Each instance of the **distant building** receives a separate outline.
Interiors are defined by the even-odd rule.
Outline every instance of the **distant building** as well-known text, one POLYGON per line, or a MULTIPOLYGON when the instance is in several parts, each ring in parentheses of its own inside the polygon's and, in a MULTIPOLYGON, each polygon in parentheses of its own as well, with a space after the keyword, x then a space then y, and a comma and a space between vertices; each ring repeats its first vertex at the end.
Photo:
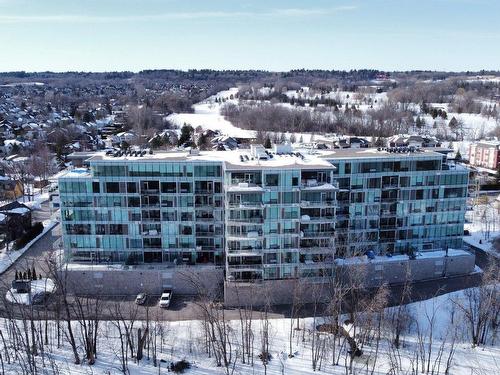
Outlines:
POLYGON ((223 151, 226 150, 233 150, 238 148, 239 146, 239 141, 235 138, 223 135, 224 136, 218 136, 214 138, 213 138, 211 142, 213 146, 211 147, 215 150, 223 151))
POLYGON ((351 137, 349 140, 350 147, 353 148, 366 148, 370 147, 370 142, 367 140, 363 138, 357 137, 351 137))
POLYGON ((4 240, 11 241, 20 237, 31 227, 31 210, 25 205, 16 201, 6 203, 0 203, 0 235, 4 240))
POLYGON ((470 164, 474 166, 479 167, 485 168, 493 170, 497 170, 498 166, 500 162, 500 141, 481 141, 470 145, 469 150, 469 160, 470 164))
POLYGON ((23 195, 23 190, 21 182, 4 176, 0 176, 0 199, 7 200, 13 200, 18 198, 23 195))
POLYGON ((125 142, 129 143, 136 139, 137 135, 133 132, 129 131, 125 131, 116 134, 111 137, 113 145, 114 144, 119 144, 123 142, 125 142))
POLYGON ((427 147, 440 147, 441 145, 437 139, 433 137, 426 137, 418 135, 399 134, 388 138, 387 143, 389 147, 414 147, 418 148, 427 147))
POLYGON ((79 152, 74 152, 68 155, 67 159, 72 163, 73 167, 80 168, 80 167, 89 166, 88 162, 85 162, 95 153, 87 151, 86 151, 83 151, 79 152))
POLYGON ((359 137, 342 137, 335 141, 334 146, 334 148, 366 148, 370 147, 370 142, 367 140, 363 138, 359 137))

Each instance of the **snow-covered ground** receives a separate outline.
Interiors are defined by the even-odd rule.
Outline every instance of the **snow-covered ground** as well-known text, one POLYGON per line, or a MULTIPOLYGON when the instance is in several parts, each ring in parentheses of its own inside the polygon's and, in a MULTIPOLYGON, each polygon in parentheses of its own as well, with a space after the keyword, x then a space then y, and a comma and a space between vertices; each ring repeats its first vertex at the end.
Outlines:
POLYGON ((219 131, 224 135, 242 138, 253 138, 256 132, 249 130, 245 130, 238 128, 224 118, 220 112, 221 107, 226 103, 235 103, 239 102, 234 97, 239 88, 231 88, 231 89, 220 92, 197 104, 193 105, 194 113, 176 113, 166 116, 168 120, 180 128, 185 124, 191 125, 194 128, 200 126, 204 129, 219 131), (224 99, 224 103, 215 101, 218 100, 224 99), (233 99, 231 99, 231 95, 233 95, 233 99))
POLYGON ((38 188, 33 196, 27 196, 21 197, 17 199, 18 202, 23 204, 33 210, 38 210, 41 208, 41 204, 49 199, 49 193, 46 191, 40 192, 38 188))
POLYGON ((468 212, 466 216, 469 221, 464 225, 464 229, 469 231, 470 236, 464 236, 464 241, 473 246, 481 249, 495 256, 500 257, 500 253, 493 246, 492 241, 496 238, 500 236, 500 201, 496 201, 496 196, 490 196, 482 195, 472 206, 473 210, 468 212))
MULTIPOLYGON (((43 222, 44 228, 43 232, 32 240, 27 245, 20 249, 16 250, 11 250, 7 251, 5 247, 0 249, 0 275, 4 272, 22 255, 39 239, 46 233, 52 229, 58 222, 54 220, 47 220, 43 222)), ((13 242, 9 247, 9 249, 12 249, 13 242)))
POLYGON ((467 140, 474 140, 484 138, 487 134, 495 129, 500 123, 493 117, 486 117, 480 114, 447 112, 447 119, 443 119, 439 117, 433 119, 431 115, 420 115, 421 119, 425 121, 426 127, 421 131, 434 135, 444 135, 448 137, 453 137, 453 133, 449 127, 450 120, 454 117, 463 124, 463 128, 464 138, 467 140))
MULTIPOLYGON (((432 374, 444 374, 445 366, 452 343, 455 339, 455 349, 449 375, 487 375, 500 373, 500 346, 472 347, 467 337, 467 327, 463 322, 461 314, 456 306, 465 300, 463 291, 446 295, 409 305, 410 327, 401 337, 402 344, 398 351, 391 345, 389 315, 395 309, 386 309, 384 314, 387 319, 383 319, 381 339, 377 347, 374 336, 362 346, 363 354, 354 360, 353 374, 405 374, 420 373, 420 363, 416 372, 410 371, 419 350, 425 350, 425 359, 429 355, 432 374), (424 339, 425 346, 419 346, 419 337, 424 339), (400 369, 393 368, 395 363, 399 363, 400 369), (428 341, 432 330, 432 344, 428 341)), ((309 318, 299 320, 298 330, 294 329, 291 344, 292 357, 288 356, 290 352, 289 334, 291 321, 287 319, 269 319, 269 351, 272 357, 267 367, 267 373, 271 375, 286 374, 293 375, 317 373, 322 374, 346 374, 345 360, 348 356, 345 342, 337 346, 336 353, 340 352, 338 365, 332 365, 332 341, 329 333, 315 334, 315 327, 325 320, 309 318), (320 370, 312 371, 312 338, 324 344, 324 355, 320 370)), ((204 348, 204 331, 200 320, 172 322, 156 321, 156 315, 160 310, 151 309, 149 327, 155 333, 157 352, 160 368, 154 367, 151 359, 153 343, 144 352, 145 358, 138 364, 128 355, 128 374, 166 374, 169 361, 185 359, 193 365, 186 373, 209 375, 227 373, 224 367, 217 367, 213 356, 209 357, 204 348)), ((61 346, 57 347, 56 321, 34 322, 33 327, 45 333, 47 340, 44 344, 43 362, 41 350, 35 358, 40 373, 57 374, 120 374, 121 344, 127 345, 124 336, 124 321, 99 322, 97 358, 95 365, 74 365, 72 353, 67 338, 60 341, 61 346), (117 327, 120 323, 121 335, 117 327)), ((254 312, 251 328, 253 333, 253 364, 242 364, 240 321, 230 321, 228 327, 233 361, 237 362, 229 367, 229 374, 249 375, 264 373, 264 367, 258 356, 261 351, 261 333, 265 322, 259 312, 254 312)), ((12 325, 5 319, 0 319, 0 326, 10 350, 11 360, 7 363, 2 340, 0 343, 6 374, 22 373, 22 367, 19 363, 26 359, 24 348, 18 345, 17 358, 13 354, 12 325)), ((73 322, 80 358, 85 355, 79 322, 73 322)), ((138 327, 144 329, 145 322, 136 321, 131 334, 135 344, 138 327)), ((352 333, 352 326, 347 324, 343 327, 352 333)), ((22 333, 22 322, 18 322, 22 333)))
POLYGON ((375 109, 380 107, 388 101, 386 92, 376 93, 345 91, 333 91, 326 93, 322 93, 318 90, 314 90, 307 87, 302 87, 302 91, 293 90, 289 90, 284 94, 290 98, 313 99, 318 99, 323 98, 336 100, 344 105, 347 104, 351 105, 355 104, 358 109, 362 111, 366 111, 370 109, 375 109))

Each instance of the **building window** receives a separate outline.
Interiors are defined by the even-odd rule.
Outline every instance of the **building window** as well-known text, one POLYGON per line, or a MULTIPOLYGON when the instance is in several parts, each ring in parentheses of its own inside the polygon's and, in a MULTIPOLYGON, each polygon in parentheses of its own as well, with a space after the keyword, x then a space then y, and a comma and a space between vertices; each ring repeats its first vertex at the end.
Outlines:
POLYGON ((117 182, 107 182, 106 185, 106 193, 119 193, 119 183, 117 182))
POLYGON ((278 186, 279 182, 279 175, 277 174, 267 174, 266 177, 266 186, 278 186))

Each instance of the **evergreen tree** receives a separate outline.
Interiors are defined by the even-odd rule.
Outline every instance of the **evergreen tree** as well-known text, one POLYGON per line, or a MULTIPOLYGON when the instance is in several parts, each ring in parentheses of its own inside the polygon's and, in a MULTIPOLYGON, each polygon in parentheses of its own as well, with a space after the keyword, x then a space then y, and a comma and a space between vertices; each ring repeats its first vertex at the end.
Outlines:
POLYGON ((264 145, 265 148, 267 149, 271 149, 272 147, 271 140, 269 136, 270 135, 266 135, 266 139, 264 145))
POLYGON ((150 143, 152 148, 155 149, 156 149, 162 146, 163 145, 162 138, 159 136, 155 136, 151 141, 150 143))
POLYGON ((419 115, 416 120, 415 125, 418 129, 422 128, 424 124, 421 118, 420 117, 419 115))
POLYGON ((429 111, 429 110, 428 106, 426 102, 423 102, 421 106, 421 109, 423 113, 427 114, 429 111))
POLYGON ((37 276, 35 268, 33 266, 32 275, 32 280, 37 280, 37 276))
POLYGON ((27 279, 30 280, 32 279, 31 271, 32 270, 28 268, 27 275, 27 279))
POLYGON ((462 156, 461 155, 460 150, 457 150, 456 155, 455 157, 456 161, 460 161, 462 160, 462 156))
POLYGON ((209 143, 208 136, 204 133, 202 133, 199 138, 198 140, 198 144, 197 145, 200 150, 204 150, 208 149, 209 143))
POLYGON ((438 111, 434 108, 432 108, 430 113, 431 113, 432 118, 435 119, 436 119, 436 118, 438 115, 438 111))
POLYGON ((459 125, 459 124, 456 118, 454 117, 453 116, 448 125, 451 130, 455 133, 457 132, 459 125))
POLYGON ((378 137, 375 142, 375 146, 378 147, 385 147, 385 142, 383 138, 382 137, 378 137))
POLYGON ((178 142, 178 146, 180 146, 190 141, 191 140, 191 136, 194 130, 193 127, 185 123, 181 129, 181 134, 178 142))

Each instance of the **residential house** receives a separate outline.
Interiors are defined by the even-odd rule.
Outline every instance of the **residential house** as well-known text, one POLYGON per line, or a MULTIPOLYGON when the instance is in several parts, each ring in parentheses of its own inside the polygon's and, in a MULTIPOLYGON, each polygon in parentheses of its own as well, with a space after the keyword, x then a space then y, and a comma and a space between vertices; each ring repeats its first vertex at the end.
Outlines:
POLYGON ((31 209, 25 205, 16 201, 4 202, 0 203, 0 235, 4 241, 12 241, 20 237, 29 229, 30 229, 32 224, 31 209))
POLYGON ((440 147, 441 145, 437 139, 433 137, 426 137, 417 135, 398 134, 400 135, 395 135, 391 137, 387 140, 388 147, 412 147, 416 148, 429 147, 440 147))
POLYGON ((5 176, 0 176, 0 200, 14 200, 20 197, 22 197, 23 193, 23 188, 21 182, 10 178, 5 176))

